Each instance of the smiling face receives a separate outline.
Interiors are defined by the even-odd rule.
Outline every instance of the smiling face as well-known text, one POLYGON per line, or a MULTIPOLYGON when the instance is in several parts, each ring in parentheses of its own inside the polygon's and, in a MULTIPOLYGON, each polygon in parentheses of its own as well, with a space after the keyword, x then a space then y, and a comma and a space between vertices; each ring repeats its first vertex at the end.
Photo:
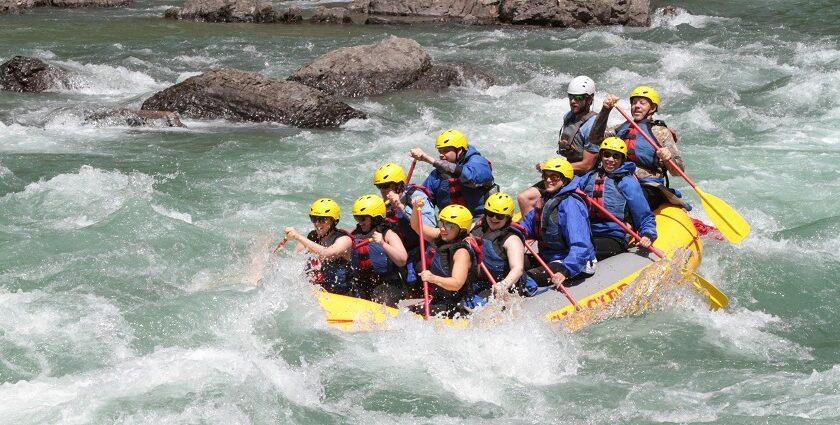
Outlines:
POLYGON ((545 188, 548 193, 553 193, 563 187, 564 183, 564 176, 560 173, 546 170, 542 172, 542 177, 545 184, 545 188))
POLYGON ((490 230, 497 230, 503 228, 507 223, 510 217, 506 215, 494 213, 486 210, 485 215, 485 221, 490 230))
POLYGON ((623 164, 624 160, 624 155, 620 152, 608 149, 602 149, 600 153, 601 160, 602 166, 606 172, 610 172, 614 171, 623 164))
POLYGON ((633 117, 634 121, 640 121, 646 118, 654 112, 655 112, 655 105, 648 99, 644 97, 637 96, 630 99, 631 103, 631 113, 633 117))
POLYGON ((321 237, 326 236, 335 224, 335 220, 330 217, 310 216, 310 219, 315 229, 317 235, 321 237))

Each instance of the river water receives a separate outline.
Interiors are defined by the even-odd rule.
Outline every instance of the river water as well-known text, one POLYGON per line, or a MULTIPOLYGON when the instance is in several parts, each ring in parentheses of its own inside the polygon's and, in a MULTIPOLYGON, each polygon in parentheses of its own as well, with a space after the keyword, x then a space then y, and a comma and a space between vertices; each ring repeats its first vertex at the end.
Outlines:
MULTIPOLYGON (((676 1, 688 11, 672 17, 657 16, 650 28, 543 29, 539 28, 231 25, 176 22, 160 18, 172 1, 140 0, 127 9, 75 10, 36 9, 24 15, 0 17, 0 62, 19 54, 40 58, 73 71, 78 88, 38 94, 0 94, 0 424, 354 423, 592 423, 837 423, 840 419, 840 281, 840 170, 840 141, 834 129, 840 119, 840 10, 833 1, 676 1), (576 74, 589 74, 598 84, 597 106, 607 92, 624 96, 638 83, 652 84, 662 93, 661 118, 678 131, 688 174, 706 191, 728 202, 752 224, 752 234, 738 246, 708 238, 700 273, 730 296, 729 308, 713 313, 693 298, 644 315, 604 321, 573 333, 557 325, 525 319, 464 331, 440 329, 412 320, 396 320, 390 332, 347 334, 328 328, 300 272, 304 259, 289 252, 268 256, 284 225, 308 230, 307 207, 317 197, 334 196, 346 211, 357 196, 374 191, 369 178, 377 165, 392 160, 408 165, 408 148, 433 149, 433 137, 444 128, 457 127, 491 160, 502 190, 514 192, 538 179, 531 164, 552 155, 560 118, 568 109, 564 86, 576 74), (390 36, 410 37, 424 46, 436 62, 471 62, 495 73, 500 85, 461 87, 438 93, 412 92, 347 101, 371 116, 334 130, 303 130, 272 124, 186 121, 187 129, 139 129, 85 125, 84 115, 103 108, 136 107, 154 92, 213 67, 230 66, 283 78, 330 49, 380 41, 390 36)), ((696 205, 694 216, 709 221, 692 190, 677 177, 673 181, 696 205)), ((418 165, 416 181, 431 170, 418 165)))

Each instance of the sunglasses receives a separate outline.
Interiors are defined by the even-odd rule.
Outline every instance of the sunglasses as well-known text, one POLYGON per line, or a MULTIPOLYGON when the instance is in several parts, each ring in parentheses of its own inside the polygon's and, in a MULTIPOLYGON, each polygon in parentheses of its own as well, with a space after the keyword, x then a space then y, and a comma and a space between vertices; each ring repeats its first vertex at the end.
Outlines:
POLYGON ((365 215, 355 215, 353 216, 356 221, 359 222, 365 221, 366 219, 371 218, 371 216, 365 215))
POLYGON ((488 211, 485 211, 485 215, 489 218, 492 218, 498 220, 503 220, 509 217, 509 216, 504 214, 500 214, 488 211))
POLYGON ((603 150, 600 154, 602 158, 608 158, 623 159, 623 154, 617 151, 603 150))
POLYGON ((577 94, 575 95, 569 94, 568 97, 569 100, 581 101, 585 100, 588 96, 589 95, 583 94, 577 94))
POLYGON ((454 231, 459 228, 457 224, 450 222, 441 220, 438 226, 441 230, 442 229, 449 231, 454 231))
POLYGON ((556 173, 550 172, 552 173, 544 173, 546 172, 542 173, 542 179, 546 181, 556 181, 561 179, 562 178, 562 174, 556 173))
POLYGON ((330 219, 329 217, 317 216, 310 216, 310 219, 313 224, 316 223, 326 223, 330 219))
POLYGON ((379 189, 389 189, 393 183, 389 182, 387 183, 383 183, 374 185, 379 189))

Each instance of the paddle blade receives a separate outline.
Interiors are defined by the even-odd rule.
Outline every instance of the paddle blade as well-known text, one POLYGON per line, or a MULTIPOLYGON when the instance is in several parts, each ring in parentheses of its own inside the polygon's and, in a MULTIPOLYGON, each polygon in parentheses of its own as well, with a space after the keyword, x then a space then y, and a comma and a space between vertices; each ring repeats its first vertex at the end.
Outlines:
POLYGON ((692 282, 694 286, 703 291, 708 295, 710 303, 710 307, 712 310, 716 310, 724 308, 728 305, 728 297, 710 282, 695 272, 690 272, 694 278, 692 282))
POLYGON ((703 192, 699 187, 695 186, 694 188, 701 200, 701 204, 711 220, 725 238, 730 242, 736 244, 740 243, 750 232, 750 225, 743 217, 724 201, 713 195, 703 192))

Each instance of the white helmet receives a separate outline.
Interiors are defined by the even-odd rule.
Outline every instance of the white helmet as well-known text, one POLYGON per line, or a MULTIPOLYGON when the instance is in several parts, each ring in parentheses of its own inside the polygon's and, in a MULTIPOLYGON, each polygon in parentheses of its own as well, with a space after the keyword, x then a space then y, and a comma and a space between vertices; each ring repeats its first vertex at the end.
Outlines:
POLYGON ((594 95, 595 91, 595 85, 594 81, 590 78, 586 76, 578 76, 574 78, 569 82, 567 93, 571 95, 578 95, 583 94, 590 95, 594 95))

